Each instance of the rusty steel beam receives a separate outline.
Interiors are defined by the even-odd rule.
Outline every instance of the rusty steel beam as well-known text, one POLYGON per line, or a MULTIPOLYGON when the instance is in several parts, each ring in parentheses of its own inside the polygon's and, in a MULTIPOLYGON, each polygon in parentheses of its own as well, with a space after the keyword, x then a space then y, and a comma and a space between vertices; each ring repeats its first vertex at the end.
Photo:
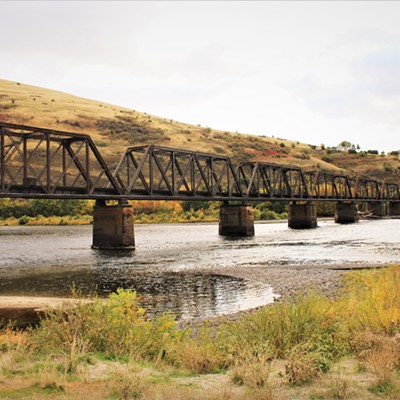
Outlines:
POLYGON ((115 180, 120 184, 125 197, 131 199, 151 198, 156 199, 182 199, 216 200, 243 199, 243 194, 240 189, 235 170, 229 158, 223 156, 150 145, 151 146, 141 146, 128 148, 119 163, 114 173, 115 180))
POLYGON ((128 147, 112 175, 90 136, 86 135, 0 122, 0 197, 47 198, 136 199, 163 200, 257 201, 400 201, 400 184, 324 172, 305 172, 299 168, 261 162, 245 162, 234 168, 229 158, 224 156, 157 146, 157 145, 128 147))
POLYGON ((237 174, 240 180, 240 186, 246 198, 259 200, 312 201, 342 200, 351 201, 400 201, 399 185, 395 183, 380 182, 375 180, 352 177, 343 175, 323 172, 305 172, 298 168, 260 162, 246 162, 238 165, 237 174))
POLYGON ((46 198, 112 198, 121 196, 120 189, 89 135, 78 134, 0 122, 0 197, 46 198))

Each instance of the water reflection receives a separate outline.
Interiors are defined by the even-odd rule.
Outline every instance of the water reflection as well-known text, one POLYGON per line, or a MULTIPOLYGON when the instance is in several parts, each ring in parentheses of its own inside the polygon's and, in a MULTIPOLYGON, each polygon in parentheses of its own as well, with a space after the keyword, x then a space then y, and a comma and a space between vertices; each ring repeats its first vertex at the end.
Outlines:
POLYGON ((272 302, 276 296, 268 285, 223 275, 175 272, 157 273, 136 273, 133 269, 123 268, 115 268, 112 272, 107 269, 60 271, 45 274, 41 273, 31 274, 27 276, 5 277, 0 280, 0 293, 12 295, 28 295, 66 297, 70 296, 73 288, 80 293, 87 294, 98 293, 101 297, 113 292, 119 288, 132 289, 141 294, 141 305, 149 309, 151 313, 157 312, 170 311, 177 314, 178 318, 188 318, 207 317, 225 314, 263 305, 272 302))
POLYGON ((215 274, 216 269, 229 275, 229 269, 239 268, 297 265, 326 265, 336 269, 344 265, 363 265, 384 264, 400 261, 399 220, 365 221, 351 225, 338 225, 330 221, 319 222, 320 229, 297 231, 288 229, 286 224, 256 224, 256 237, 230 240, 218 236, 217 224, 136 225, 135 230, 137 249, 133 252, 96 251, 91 249, 92 226, 74 227, 0 227, 0 272, 0 294, 27 294, 65 296, 69 294, 72 283, 83 292, 97 292, 104 296, 118 287, 131 288, 143 294, 145 304, 160 310, 168 309, 184 316, 208 316, 257 306, 272 301, 273 294, 269 286, 261 283, 215 274))

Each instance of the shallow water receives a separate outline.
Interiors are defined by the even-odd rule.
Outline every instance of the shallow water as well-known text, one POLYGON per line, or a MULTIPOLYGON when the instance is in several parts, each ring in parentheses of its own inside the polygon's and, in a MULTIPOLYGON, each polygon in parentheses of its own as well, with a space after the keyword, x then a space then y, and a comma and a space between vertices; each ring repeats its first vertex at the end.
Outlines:
POLYGON ((117 287, 131 288, 143 294, 143 304, 158 311, 170 310, 182 317, 203 317, 228 313, 262 305, 272 301, 274 297, 273 289, 265 284, 228 276, 230 268, 235 267, 314 264, 325 265, 335 268, 343 264, 372 265, 400 262, 400 220, 377 220, 348 225, 338 225, 331 221, 319 221, 319 228, 311 230, 289 230, 286 223, 266 224, 256 224, 256 234, 254 238, 228 239, 218 236, 218 224, 163 224, 135 226, 136 251, 100 251, 91 249, 92 226, 62 227, 0 227, 0 249, 2 256, 0 260, 0 294, 67 296, 72 285, 85 293, 96 292, 102 295, 115 291, 117 287), (226 269, 226 275, 213 274, 213 269, 226 269))

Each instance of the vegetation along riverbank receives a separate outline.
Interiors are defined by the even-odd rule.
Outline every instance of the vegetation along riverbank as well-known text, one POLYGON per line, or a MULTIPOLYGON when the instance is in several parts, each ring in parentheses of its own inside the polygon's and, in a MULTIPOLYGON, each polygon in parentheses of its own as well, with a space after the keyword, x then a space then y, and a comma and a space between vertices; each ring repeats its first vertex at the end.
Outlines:
MULTIPOLYGON (((2 198, 0 202, 0 226, 36 225, 83 225, 92 224, 94 201, 89 200, 45 200, 41 199, 27 200, 2 198)), ((194 201, 154 201, 143 200, 130 202, 133 208, 135 223, 213 222, 218 221, 220 202, 194 201)), ((261 202, 254 205, 254 217, 256 221, 267 220, 278 220, 287 218, 287 204, 279 202, 261 202)), ((335 204, 318 204, 318 216, 333 216, 335 204)))
MULTIPOLYGON (((0 226, 31 225, 77 225, 90 224, 92 220, 94 201, 78 200, 22 200, 0 199, 0 226)), ((218 221, 220 202, 164 201, 151 201, 143 200, 131 202, 133 209, 136 223, 159 223, 182 222, 207 222, 218 221)), ((254 212, 256 220, 274 220, 287 218, 286 205, 267 202, 257 204, 254 212)))
POLYGON ((343 286, 336 298, 332 299, 312 290, 231 321, 227 320, 217 325, 205 322, 194 329, 178 327, 173 315, 165 314, 150 318, 144 309, 138 305, 138 297, 135 292, 119 290, 104 301, 96 298, 92 303, 80 302, 73 308, 66 306, 48 312, 36 328, 18 331, 6 326, 0 332, 0 398, 17 399, 77 399, 217 399, 399 399, 400 385, 400 265, 382 268, 347 272, 344 276, 343 286))

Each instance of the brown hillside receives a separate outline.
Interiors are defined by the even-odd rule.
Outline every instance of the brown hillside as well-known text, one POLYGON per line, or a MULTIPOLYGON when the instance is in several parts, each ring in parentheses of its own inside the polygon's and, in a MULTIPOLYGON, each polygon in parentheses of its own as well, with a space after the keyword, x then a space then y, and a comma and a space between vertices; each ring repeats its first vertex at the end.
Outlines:
POLYGON ((127 146, 153 144, 230 156, 234 163, 247 160, 262 161, 300 167, 306 170, 317 170, 332 171, 391 180, 400 180, 400 157, 357 154, 349 154, 345 152, 336 153, 314 146, 276 138, 220 131, 205 127, 191 125, 133 110, 82 98, 61 92, 4 80, 0 80, 0 121, 89 134, 100 149, 102 155, 111 165, 116 163, 127 146))

